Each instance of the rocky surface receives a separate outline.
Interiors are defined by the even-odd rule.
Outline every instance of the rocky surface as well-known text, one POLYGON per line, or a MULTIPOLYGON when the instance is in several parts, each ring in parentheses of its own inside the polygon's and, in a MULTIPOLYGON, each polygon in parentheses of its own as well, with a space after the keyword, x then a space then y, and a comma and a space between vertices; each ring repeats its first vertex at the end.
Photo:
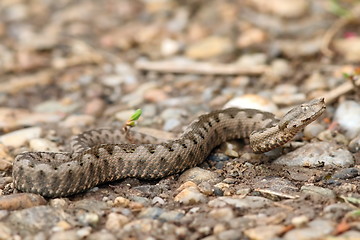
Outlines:
POLYGON ((80 239, 100 240, 133 239, 185 239, 222 240, 249 239, 254 240, 283 239, 287 240, 320 239, 331 240, 360 239, 360 182, 359 89, 353 86, 360 74, 355 64, 359 59, 358 22, 341 17, 353 11, 355 19, 359 17, 357 1, 347 1, 341 5, 328 6, 340 1, 277 0, 270 3, 265 0, 237 1, 131 1, 74 1, 70 0, 48 1, 0 1, 0 168, 0 239, 26 240, 37 239, 65 240, 80 239), (200 114, 213 110, 231 106, 269 111, 279 117, 292 107, 309 99, 323 96, 327 102, 327 112, 284 147, 265 154, 252 154, 246 139, 222 144, 200 165, 179 174, 152 181, 126 179, 98 186, 86 192, 65 198, 45 199, 38 195, 16 192, 12 187, 12 163, 16 155, 24 151, 67 151, 70 137, 91 128, 106 127, 120 128, 136 108, 144 111, 138 122, 139 131, 146 131, 160 139, 171 139, 200 114))

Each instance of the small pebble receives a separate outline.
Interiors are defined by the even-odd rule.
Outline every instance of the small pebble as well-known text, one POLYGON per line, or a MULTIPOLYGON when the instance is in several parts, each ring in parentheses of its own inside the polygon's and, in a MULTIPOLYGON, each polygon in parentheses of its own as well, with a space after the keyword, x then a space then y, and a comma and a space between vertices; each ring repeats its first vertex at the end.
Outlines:
POLYGON ((228 53, 233 50, 234 47, 231 42, 230 39, 223 37, 213 36, 201 40, 189 46, 186 50, 185 55, 190 58, 193 59, 207 59, 218 56, 223 54, 228 53))
POLYGON ((68 203, 65 199, 61 198, 57 198, 49 200, 49 205, 56 208, 64 208, 69 205, 68 204, 68 203))
POLYGON ((34 207, 35 206, 44 205, 48 202, 41 196, 36 194, 28 193, 19 193, 15 194, 7 195, 0 196, 0 209, 3 210, 14 210, 30 208, 34 207))
POLYGON ((183 218, 185 215, 182 211, 176 210, 172 210, 174 211, 167 211, 162 213, 159 217, 160 220, 167 221, 177 221, 183 218))
POLYGON ((109 213, 109 215, 107 217, 105 224, 105 228, 110 231, 116 231, 120 229, 126 224, 130 221, 129 218, 124 215, 117 213, 109 213))
POLYGON ((141 218, 148 218, 157 219, 165 210, 161 208, 157 207, 151 207, 147 208, 141 211, 138 216, 141 218))
POLYGON ((233 207, 245 210, 248 209, 256 209, 264 207, 270 204, 272 202, 271 201, 265 198, 261 197, 252 196, 248 196, 244 198, 230 197, 219 197, 213 200, 209 201, 208 205, 211 207, 215 208, 216 207, 220 207, 233 206, 233 207))
POLYGON ((161 43, 161 52, 163 56, 171 56, 175 54, 180 50, 181 46, 181 44, 177 41, 169 38, 165 38, 161 43))
POLYGON ((165 120, 165 122, 163 128, 164 131, 171 131, 175 129, 180 126, 181 126, 181 121, 177 119, 173 118, 172 118, 165 120))
MULTIPOLYGON (((226 184, 224 181, 219 183, 218 182, 215 186, 214 184, 214 189, 218 189, 221 190, 221 196, 224 195, 224 196, 228 196, 232 195, 231 188, 230 190, 230 186, 227 182, 226 184)), ((216 194, 219 194, 215 192, 216 195, 218 196, 220 196, 216 194)))
POLYGON ((74 111, 78 108, 80 103, 78 102, 73 102, 69 103, 62 101, 48 100, 50 101, 43 102, 35 106, 34 109, 35 112, 44 113, 70 113, 74 111))
POLYGON ((130 202, 130 200, 123 197, 117 197, 114 199, 113 206, 114 207, 123 207, 125 208, 129 206, 130 202))
POLYGON ((233 211, 230 207, 225 207, 221 208, 218 208, 214 209, 209 212, 209 217, 213 218, 219 221, 229 221, 235 217, 235 215, 233 211))
POLYGON ((59 152, 59 148, 57 147, 56 143, 53 142, 47 139, 39 138, 36 138, 29 140, 29 147, 34 151, 44 151, 59 152))
POLYGON ((183 118, 183 117, 188 115, 187 111, 182 108, 168 108, 161 112, 160 117, 165 120, 167 119, 171 119, 171 118, 175 119, 179 119, 183 118))
POLYGON ((53 233, 49 239, 50 240, 79 240, 81 239, 80 236, 78 236, 75 230, 71 230, 67 231, 60 231, 53 233))
POLYGON ((83 224, 87 226, 88 225, 94 227, 99 223, 100 219, 99 215, 95 213, 91 212, 87 213, 85 213, 79 216, 79 221, 83 224))
POLYGON ((154 205, 157 204, 161 205, 165 204, 165 200, 163 198, 159 197, 154 197, 152 201, 152 205, 153 203, 154 205))
POLYGON ((99 116, 103 113, 106 104, 104 100, 100 98, 93 98, 95 99, 91 99, 88 103, 87 102, 85 106, 84 113, 87 115, 95 116, 99 116))
POLYGON ((65 119, 60 125, 63 127, 68 128, 74 127, 91 126, 95 121, 95 120, 94 116, 88 115, 71 115, 65 119))
POLYGON ((0 171, 4 171, 12 167, 12 163, 14 159, 14 157, 9 154, 8 149, 6 146, 0 143, 0 160, 1 158, 0 165, 0 171))
POLYGON ((236 158, 239 157, 239 152, 238 154, 239 148, 239 144, 234 144, 227 142, 223 145, 225 145, 225 150, 224 152, 227 156, 236 158))
POLYGON ((309 9, 310 5, 308 1, 304 0, 295 0, 290 3, 289 1, 285 0, 275 0, 271 3, 265 0, 266 1, 251 1, 251 4, 255 5, 260 11, 270 13, 275 16, 280 18, 289 19, 293 19, 300 18, 306 14, 309 9))
POLYGON ((77 236, 81 238, 79 239, 83 239, 89 235, 90 235, 90 234, 92 230, 92 228, 90 227, 82 227, 82 228, 76 231, 77 236))
POLYGON ((197 188, 193 187, 189 187, 184 189, 178 194, 175 196, 174 201, 179 202, 186 205, 190 205, 199 203, 204 202, 208 201, 207 200, 206 196, 200 192, 199 191, 197 188))
POLYGON ((309 218, 305 215, 299 215, 301 216, 297 216, 291 219, 291 223, 296 227, 299 228, 297 227, 302 227, 306 225, 309 221, 309 218))
POLYGON ((199 184, 198 187, 201 193, 205 194, 205 195, 209 196, 213 194, 213 186, 208 182, 203 182, 199 184))
POLYGON ((319 134, 325 130, 325 126, 324 126, 321 124, 315 122, 315 123, 310 124, 305 127, 303 132, 305 137, 308 139, 312 139, 317 137, 319 134))
POLYGON ((345 131, 345 135, 350 139, 352 139, 356 137, 360 132, 360 104, 354 101, 343 101, 345 102, 341 102, 335 112, 334 120, 338 122, 343 130, 345 131))
POLYGON ((344 38, 336 39, 334 42, 334 46, 337 52, 338 52, 345 57, 346 61, 355 62, 356 62, 360 61, 360 47, 359 49, 360 42, 360 38, 358 37, 347 37, 349 38, 344 38))
POLYGON ((244 231, 244 234, 250 239, 262 240, 275 239, 284 231, 284 226, 280 225, 269 225, 265 226, 260 226, 253 228, 248 229, 244 231))
POLYGON ((305 239, 323 239, 334 231, 334 223, 329 221, 320 219, 317 219, 310 222, 307 227, 301 228, 300 228, 287 232, 283 237, 284 240, 305 239))
POLYGON ((122 83, 124 82, 124 78, 120 75, 110 75, 106 76, 103 76, 101 80, 102 80, 102 84, 104 84, 106 86, 110 87, 114 87, 118 86, 122 83))
POLYGON ((0 136, 0 143, 6 146, 7 147, 12 147, 17 148, 25 144, 25 142, 31 139, 38 138, 40 137, 42 130, 40 127, 30 127, 32 128, 27 128, 19 130, 14 131, 0 136))
POLYGON ((277 106, 269 100, 260 96, 256 95, 248 94, 249 95, 245 95, 238 97, 234 98, 228 102, 224 105, 224 109, 227 108, 234 107, 246 109, 245 108, 257 109, 263 111, 275 113, 278 109, 277 106))
POLYGON ((194 168, 189 169, 180 175, 179 180, 180 182, 184 182, 191 181, 197 184, 198 184, 205 181, 208 182, 213 183, 213 184, 221 181, 221 179, 218 175, 217 173, 207 170, 198 167, 194 167, 194 168))
POLYGON ((354 178, 360 175, 360 173, 359 169, 355 168, 344 168, 346 169, 341 169, 337 171, 333 174, 331 178, 336 179, 349 179, 354 178))
POLYGON ((318 90, 327 89, 328 87, 327 79, 320 73, 320 72, 316 71, 312 73, 311 74, 304 82, 304 90, 307 92, 318 90))
POLYGON ((150 103, 158 103, 167 100, 169 97, 165 91, 161 89, 156 89, 150 89, 144 93, 144 100, 145 100, 150 103))
POLYGON ((240 239, 244 239, 243 233, 240 231, 236 229, 231 229, 222 232, 218 234, 216 239, 221 240, 231 240, 240 239))
POLYGON ((305 193, 312 194, 310 195, 320 196, 329 199, 335 199, 336 196, 334 192, 330 189, 325 188, 316 186, 308 185, 303 185, 300 190, 305 193))
POLYGON ((330 219, 339 219, 343 217, 346 213, 351 211, 352 210, 351 206, 345 203, 335 203, 324 207, 323 211, 324 215, 325 218, 330 219))
POLYGON ((102 230, 91 234, 85 239, 89 240, 116 240, 117 238, 113 235, 104 229, 102 229, 102 230))
POLYGON ((340 145, 348 145, 349 141, 347 137, 340 133, 336 131, 333 131, 329 129, 328 129, 319 133, 317 137, 318 137, 318 139, 322 141, 333 142, 340 145))
POLYGON ((357 153, 356 152, 360 151, 360 135, 356 136, 353 140, 350 141, 348 148, 349 146, 349 150, 353 153, 357 153))

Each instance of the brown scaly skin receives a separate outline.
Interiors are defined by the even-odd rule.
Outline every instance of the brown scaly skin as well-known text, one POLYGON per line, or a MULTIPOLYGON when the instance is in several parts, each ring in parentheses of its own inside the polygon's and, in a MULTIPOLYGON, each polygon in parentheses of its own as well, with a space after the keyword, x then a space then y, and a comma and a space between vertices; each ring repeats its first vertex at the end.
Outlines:
MULTIPOLYGON (((102 183, 130 177, 149 179, 160 178, 183 171, 197 165, 206 159, 214 147, 228 140, 250 137, 250 143, 254 152, 266 152, 279 146, 288 141, 298 132, 321 115, 325 109, 324 99, 316 99, 296 107, 289 112, 280 120, 275 119, 273 114, 256 110, 231 108, 212 112, 201 116, 188 126, 187 130, 176 140, 154 144, 122 144, 118 142, 124 141, 124 135, 122 130, 101 129, 88 131, 74 137, 71 144, 73 152, 69 153, 37 152, 28 152, 20 154, 16 157, 13 167, 13 174, 14 186, 20 191, 36 193, 48 197, 59 197, 71 195, 84 191, 102 183)), ((159 142, 155 138, 138 133, 130 131, 131 138, 146 142, 159 142)))

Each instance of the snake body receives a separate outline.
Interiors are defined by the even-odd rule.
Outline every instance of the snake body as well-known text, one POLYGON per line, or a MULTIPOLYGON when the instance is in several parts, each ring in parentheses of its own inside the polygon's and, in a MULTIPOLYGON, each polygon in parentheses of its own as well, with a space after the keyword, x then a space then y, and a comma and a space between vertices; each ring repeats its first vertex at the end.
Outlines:
POLYGON ((287 113, 281 120, 277 120, 273 114, 252 109, 242 109, 232 108, 214 111, 208 114, 203 115, 189 125, 183 134, 175 140, 159 143, 157 139, 137 133, 131 130, 128 137, 135 139, 141 138, 148 143, 136 144, 118 143, 124 140, 124 129, 98 129, 85 132, 74 137, 71 143, 72 151, 59 153, 49 152, 27 152, 17 155, 13 165, 13 179, 14 185, 19 191, 36 193, 48 197, 59 197, 71 195, 84 191, 102 183, 129 177, 145 179, 155 179, 178 173, 195 166, 204 161, 213 148, 228 140, 250 137, 250 145, 256 153, 266 152, 283 144, 288 141, 299 131, 322 114, 325 108, 324 99, 316 99, 296 107, 287 113))

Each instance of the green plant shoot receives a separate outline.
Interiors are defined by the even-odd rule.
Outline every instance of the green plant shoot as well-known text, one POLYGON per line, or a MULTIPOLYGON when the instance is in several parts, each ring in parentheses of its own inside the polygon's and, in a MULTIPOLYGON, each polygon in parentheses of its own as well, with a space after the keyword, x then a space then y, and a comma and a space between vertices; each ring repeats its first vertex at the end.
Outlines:
POLYGON ((134 113, 129 119, 128 121, 127 119, 126 126, 130 126, 131 127, 135 126, 135 121, 137 121, 140 117, 142 113, 142 110, 141 109, 137 109, 134 113))

